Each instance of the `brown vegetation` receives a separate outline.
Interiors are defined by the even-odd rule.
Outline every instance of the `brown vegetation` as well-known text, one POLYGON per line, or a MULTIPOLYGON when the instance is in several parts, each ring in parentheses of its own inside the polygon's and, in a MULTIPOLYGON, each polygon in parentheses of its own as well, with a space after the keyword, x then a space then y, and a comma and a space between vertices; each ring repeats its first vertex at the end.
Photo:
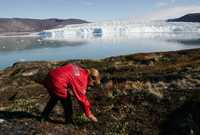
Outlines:
POLYGON ((87 60, 66 61, 56 62, 23 62, 17 63, 10 67, 0 72, 0 117, 1 121, 0 128, 0 132, 4 134, 93 134, 117 134, 124 135, 124 134, 137 135, 196 135, 200 134, 200 49, 193 49, 174 52, 139 54, 125 56, 113 57, 97 61, 87 60), (94 67, 100 70, 102 74, 102 80, 105 89, 96 89, 88 91, 88 96, 92 103, 92 110, 100 121, 97 123, 92 123, 84 118, 77 102, 73 99, 73 107, 75 111, 74 115, 75 125, 64 125, 64 121, 62 112, 62 108, 58 105, 54 110, 51 116, 51 120, 46 122, 39 122, 38 118, 48 99, 48 95, 45 89, 41 84, 48 71, 53 68, 70 62, 76 63, 86 67, 94 67))

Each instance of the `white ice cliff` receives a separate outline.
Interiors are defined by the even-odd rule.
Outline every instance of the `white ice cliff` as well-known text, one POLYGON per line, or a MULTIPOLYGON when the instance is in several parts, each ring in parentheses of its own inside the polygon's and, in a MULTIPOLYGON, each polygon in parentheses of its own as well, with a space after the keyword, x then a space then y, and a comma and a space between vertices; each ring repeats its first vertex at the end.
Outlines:
POLYGON ((186 36, 187 38, 190 34, 187 33, 199 33, 200 35, 200 23, 196 23, 176 22, 164 22, 159 21, 145 22, 123 21, 112 21, 108 22, 90 23, 84 24, 68 25, 62 28, 53 29, 44 31, 39 33, 39 35, 43 37, 44 39, 57 40, 77 41, 98 40, 110 40, 118 38, 123 38, 142 37, 140 36, 147 37, 153 37, 163 35, 172 37, 175 35, 188 35, 186 36))

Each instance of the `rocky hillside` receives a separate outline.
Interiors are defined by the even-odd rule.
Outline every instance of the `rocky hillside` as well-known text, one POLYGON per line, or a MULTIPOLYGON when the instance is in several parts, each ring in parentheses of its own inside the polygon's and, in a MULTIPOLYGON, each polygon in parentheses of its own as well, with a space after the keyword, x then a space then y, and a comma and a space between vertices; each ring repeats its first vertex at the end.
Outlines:
POLYGON ((200 22, 200 13, 191 13, 193 14, 188 14, 181 17, 180 18, 172 19, 167 20, 167 21, 172 22, 200 22))
POLYGON ((0 33, 18 32, 36 32, 48 29, 56 28, 57 27, 61 27, 65 25, 73 24, 77 24, 86 23, 88 22, 83 20, 77 19, 53 19, 55 18, 49 19, 31 19, 13 18, 1 18, 0 21, 0 33))
POLYGON ((159 135, 200 135, 200 49, 193 49, 174 52, 152 53, 144 53, 124 56, 114 57, 96 61, 88 60, 67 61, 53 62, 23 62, 17 63, 10 67, 0 72, 0 133, 5 135, 38 134, 53 134, 96 135, 159 135), (41 85, 49 69, 71 62, 79 64, 85 67, 94 67, 99 69, 102 74, 102 81, 104 85, 104 89, 96 89, 88 91, 88 96, 92 104, 92 110, 99 120, 98 123, 91 123, 82 115, 81 110, 75 99, 73 99, 74 116, 75 124, 65 125, 64 122, 63 110, 59 104, 52 113, 49 121, 41 123, 38 119, 42 110, 47 102, 48 96, 46 89, 41 85))

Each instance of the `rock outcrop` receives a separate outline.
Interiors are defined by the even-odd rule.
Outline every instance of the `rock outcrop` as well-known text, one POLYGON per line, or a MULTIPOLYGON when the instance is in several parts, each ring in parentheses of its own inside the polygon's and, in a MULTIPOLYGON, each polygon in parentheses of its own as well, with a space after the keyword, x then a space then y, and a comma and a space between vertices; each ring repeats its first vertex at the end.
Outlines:
POLYGON ((16 34, 20 32, 38 32, 44 30, 56 28, 66 26, 64 25, 75 24, 88 23, 87 21, 79 19, 53 19, 55 18, 47 19, 34 19, 16 18, 1 18, 0 21, 0 33, 11 33, 16 34))
POLYGON ((183 16, 179 18, 172 19, 166 20, 169 22, 200 22, 200 13, 190 13, 192 14, 188 14, 183 16))

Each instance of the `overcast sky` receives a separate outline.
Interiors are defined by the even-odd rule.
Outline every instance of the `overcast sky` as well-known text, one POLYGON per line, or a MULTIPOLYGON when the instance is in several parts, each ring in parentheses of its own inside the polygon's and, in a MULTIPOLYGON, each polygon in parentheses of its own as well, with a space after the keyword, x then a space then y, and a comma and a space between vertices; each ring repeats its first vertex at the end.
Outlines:
POLYGON ((154 19, 163 19, 177 17, 181 16, 188 13, 199 12, 200 14, 200 0, 0 0, 1 4, 0 5, 1 12, 0 13, 0 18, 10 18, 14 17, 33 18, 76 18, 85 19, 91 21, 97 21, 118 19, 135 18, 144 18, 149 20, 154 19))

